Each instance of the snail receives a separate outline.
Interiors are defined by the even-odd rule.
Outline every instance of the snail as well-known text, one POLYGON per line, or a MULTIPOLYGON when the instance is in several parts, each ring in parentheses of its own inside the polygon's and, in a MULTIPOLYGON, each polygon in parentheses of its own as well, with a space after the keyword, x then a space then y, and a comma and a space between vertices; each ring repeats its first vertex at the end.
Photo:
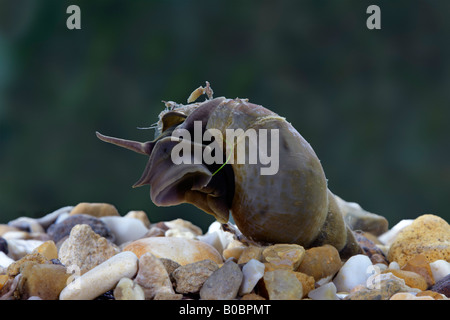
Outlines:
POLYGON ((251 103, 246 99, 213 98, 213 92, 207 81, 206 87, 200 87, 191 94, 186 105, 169 101, 158 117, 156 139, 144 143, 105 136, 96 131, 97 137, 103 141, 117 145, 148 156, 149 160, 141 177, 133 187, 150 185, 151 200, 158 206, 170 206, 189 202, 217 219, 222 224, 228 223, 230 212, 238 229, 247 239, 261 243, 292 243, 301 245, 307 248, 327 244, 333 245, 344 258, 362 252, 351 230, 346 224, 335 196, 328 188, 326 178, 319 159, 310 145, 286 119, 262 106, 251 103), (275 133, 266 145, 257 146, 266 150, 260 155, 261 161, 251 162, 253 149, 249 143, 241 143, 252 138, 247 132, 256 133, 257 143, 270 136, 262 130, 270 130, 275 133), (274 161, 278 161, 269 173, 262 171, 269 168, 267 160, 269 148, 274 161), (181 146, 186 147, 181 158, 187 161, 174 163, 174 154, 181 154, 181 146), (198 155, 223 160, 214 162, 199 159, 198 155), (242 132, 230 141, 229 134, 232 130, 242 132), (208 98, 203 102, 194 102, 204 93, 208 98), (244 153, 247 160, 242 163, 236 160, 244 153), (199 132, 203 140, 188 137, 199 132), (273 158, 276 152, 280 153, 278 159, 273 158))

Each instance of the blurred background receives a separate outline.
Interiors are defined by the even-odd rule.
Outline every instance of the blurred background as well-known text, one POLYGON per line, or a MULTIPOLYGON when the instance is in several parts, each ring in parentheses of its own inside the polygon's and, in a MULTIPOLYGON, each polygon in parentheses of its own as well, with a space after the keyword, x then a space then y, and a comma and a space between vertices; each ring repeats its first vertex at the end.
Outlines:
POLYGON ((82 202, 107 202, 115 205, 123 216, 130 210, 145 210, 152 222, 181 218, 189 220, 205 229, 215 219, 190 205, 158 208, 149 200, 149 186, 133 189, 147 162, 146 157, 99 141, 94 135, 97 130, 107 135, 143 141, 154 139, 154 131, 136 129, 152 125, 163 108, 162 99, 184 103, 191 92, 208 80, 217 96, 248 98, 286 117, 311 145, 321 160, 331 191, 347 200, 357 202, 367 210, 387 217, 391 226, 403 219, 413 219, 425 213, 436 214, 449 221, 450 161, 450 19, 450 2, 446 0, 422 1, 415 0, 401 1, 273 1, 99 0, 94 1, 32 0, 0 0, 0 224, 20 216, 39 217, 61 207, 82 202), (381 30, 368 30, 366 9, 372 3, 381 7, 381 30), (66 8, 75 3, 81 8, 81 30, 68 30, 66 8))

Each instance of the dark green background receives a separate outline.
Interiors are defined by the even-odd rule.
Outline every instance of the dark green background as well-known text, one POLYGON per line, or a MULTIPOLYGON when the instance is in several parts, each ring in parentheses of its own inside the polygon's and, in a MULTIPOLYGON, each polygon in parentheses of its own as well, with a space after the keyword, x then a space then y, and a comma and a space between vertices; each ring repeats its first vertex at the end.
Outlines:
POLYGON ((321 160, 332 191, 346 200, 359 202, 367 210, 386 216, 391 226, 400 220, 431 212, 449 221, 450 157, 449 139, 450 99, 450 1, 316 1, 124 1, 0 0, 0 224, 21 215, 38 217, 61 207, 82 202, 108 202, 114 204, 123 215, 130 210, 145 210, 153 222, 181 217, 205 228, 214 219, 189 205, 161 209, 153 205, 149 197, 149 186, 132 190, 131 185, 139 178, 147 161, 146 157, 100 142, 95 136, 96 129, 108 135, 144 141, 153 139, 154 131, 135 129, 152 125, 163 107, 161 100, 171 100, 184 103, 193 89, 210 80, 216 96, 249 98, 254 103, 261 104, 286 117, 312 146, 321 160), (382 30, 366 29, 366 9, 372 3, 381 7, 382 30), (72 3, 81 7, 81 30, 68 30, 66 9, 72 3))

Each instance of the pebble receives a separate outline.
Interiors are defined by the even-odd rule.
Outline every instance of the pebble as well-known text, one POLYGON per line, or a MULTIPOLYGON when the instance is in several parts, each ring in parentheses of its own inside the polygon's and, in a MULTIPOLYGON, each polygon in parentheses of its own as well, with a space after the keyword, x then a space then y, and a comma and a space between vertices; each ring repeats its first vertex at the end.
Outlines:
POLYGON ((295 244, 276 244, 264 248, 262 252, 262 256, 266 262, 268 262, 274 265, 292 270, 296 270, 302 261, 305 255, 305 250, 302 246, 295 244))
POLYGON ((372 280, 368 286, 361 285, 359 290, 355 290, 345 297, 344 300, 389 300, 395 293, 400 292, 405 292, 412 291, 412 289, 405 285, 405 283, 403 279, 398 278, 391 274, 379 274, 374 276, 372 280))
POLYGON ((70 215, 84 214, 92 216, 98 218, 108 216, 118 216, 120 215, 118 211, 115 206, 107 203, 88 203, 84 202, 77 205, 71 210, 70 215))
POLYGON ((45 233, 44 229, 36 219, 27 217, 20 217, 16 219, 9 222, 8 225, 9 225, 18 229, 31 233, 45 233))
POLYGON ((145 211, 139 210, 134 210, 130 211, 123 217, 128 218, 132 218, 140 220, 144 225, 147 229, 150 228, 151 223, 145 211))
POLYGON ((339 253, 336 248, 330 245, 323 245, 325 246, 316 247, 306 250, 303 260, 299 266, 297 271, 307 274, 314 277, 315 281, 319 281, 320 279, 335 275, 340 269, 342 267, 342 263, 340 258, 339 253))
MULTIPOLYGON (((146 299, 153 299, 158 293, 162 292, 166 292, 171 294, 175 294, 169 276, 165 267, 163 263, 156 257, 150 253, 144 253, 139 259, 139 270, 136 277, 135 282, 141 286, 144 292, 146 299)), ((128 250, 123 252, 128 252, 131 254, 128 250)))
POLYGON ((440 293, 444 295, 449 298, 450 298, 450 274, 448 274, 448 275, 436 282, 430 289, 432 291, 440 293))
POLYGON ((312 290, 308 293, 308 297, 314 300, 339 300, 338 296, 336 295, 337 291, 336 287, 333 282, 329 282, 313 290, 312 290))
POLYGON ((47 229, 47 233, 52 239, 56 243, 57 243, 64 238, 70 234, 70 232, 75 225, 82 224, 86 224, 90 226, 94 232, 107 239, 113 242, 114 241, 114 237, 110 230, 104 222, 97 218, 84 214, 77 214, 69 217, 58 223, 54 223, 47 229))
POLYGON ((50 240, 43 243, 32 251, 32 253, 39 253, 49 260, 56 259, 58 259, 58 250, 54 242, 55 241, 50 240))
POLYGON ((427 285, 427 287, 431 286, 436 283, 435 282, 432 271, 430 265, 430 264, 424 255, 420 254, 413 256, 402 268, 402 270, 414 272, 417 274, 421 275, 425 280, 427 285))
POLYGON ((129 278, 123 277, 125 278, 120 279, 119 283, 118 283, 113 292, 113 293, 115 300, 145 300, 144 290, 141 287, 141 286, 129 278))
POLYGON ((0 237, 0 252, 2 252, 6 254, 8 254, 8 245, 7 240, 2 237, 0 237))
POLYGON ((426 290, 417 293, 416 296, 431 296, 433 299, 438 300, 448 300, 448 298, 444 295, 430 290, 426 290))
POLYGON ((390 247, 388 255, 389 261, 397 261, 402 268, 411 258, 417 254, 423 254, 429 262, 440 260, 450 261, 450 225, 443 219, 435 215, 427 214, 417 218, 408 226, 401 231, 394 240, 390 247))
POLYGON ((435 300, 433 297, 429 296, 417 296, 413 294, 405 292, 401 292, 393 295, 389 300, 435 300))
POLYGON ((412 288, 416 288, 420 290, 426 290, 428 287, 426 280, 420 275, 414 272, 403 270, 391 270, 387 269, 384 273, 391 273, 395 276, 404 280, 406 285, 412 288))
POLYGON ((210 260, 203 260, 197 262, 178 267, 177 269, 173 271, 172 275, 176 283, 176 292, 181 293, 198 293, 206 280, 220 267, 214 261, 210 260))
POLYGON ((114 236, 114 243, 120 246, 121 245, 127 242, 133 241, 144 237, 149 230, 140 220, 134 218, 130 218, 117 216, 106 216, 99 219, 104 222, 114 236))
POLYGON ((66 273, 66 269, 63 265, 47 264, 41 264, 33 261, 29 261, 21 266, 20 272, 22 276, 22 280, 20 282, 18 290, 21 299, 28 299, 29 297, 36 296, 44 300, 58 300, 60 293, 67 284, 67 280, 71 274, 66 273))
POLYGON ((224 231, 221 225, 218 221, 214 221, 209 227, 206 233, 203 235, 196 236, 198 240, 205 242, 213 246, 218 252, 222 254, 224 250, 228 247, 229 243, 233 240, 233 236, 229 231, 224 231))
POLYGON ((267 294, 267 298, 271 300, 297 300, 302 299, 303 295, 303 290, 301 282, 300 282, 292 271, 284 269, 278 269, 271 271, 266 271, 263 277, 264 288, 263 289, 267 294))
POLYGON ((370 275, 372 264, 370 258, 364 255, 358 254, 348 259, 339 271, 333 281, 338 291, 350 292, 352 288, 360 284, 365 284, 370 275))
POLYGON ((8 256, 15 260, 18 260, 30 253, 42 244, 43 244, 43 241, 37 240, 12 239, 8 240, 7 239, 8 245, 8 256))
POLYGON ((382 250, 376 245, 374 241, 370 240, 368 234, 364 234, 361 232, 354 232, 354 235, 357 241, 364 253, 366 255, 370 258, 373 264, 382 263, 386 265, 390 264, 389 263, 382 250))
POLYGON ((301 282, 302 286, 303 297, 307 296, 308 294, 311 290, 315 289, 315 281, 313 277, 303 273, 299 272, 294 272, 295 275, 300 282, 301 282))
POLYGON ((433 277, 436 282, 439 281, 450 273, 450 263, 444 260, 437 260, 431 263, 430 262, 430 266, 433 277))
POLYGON ((165 258, 173 260, 181 265, 185 265, 191 263, 203 260, 209 259, 219 264, 223 263, 222 257, 215 248, 203 242, 197 240, 173 237, 150 237, 137 240, 127 245, 122 249, 125 251, 132 251, 139 257, 145 253, 150 252, 158 258, 165 258))
POLYGON ((240 255, 238 260, 238 264, 244 264, 248 262, 253 259, 257 260, 261 262, 263 261, 262 250, 263 252, 263 247, 255 246, 251 246, 244 248, 244 249, 240 255))
POLYGON ((410 225, 415 220, 411 219, 404 219, 400 221, 390 229, 384 233, 379 236, 378 235, 378 240, 382 243, 390 246, 396 237, 397 237, 398 233, 406 227, 410 225))
POLYGON ((60 294, 59 299, 62 300, 91 300, 109 290, 114 289, 120 279, 124 277, 132 278, 136 275, 138 267, 138 258, 134 253, 127 251, 117 254, 74 280, 65 287, 60 294))
POLYGON ((241 286, 239 290, 239 295, 242 296, 251 293, 254 288, 260 279, 264 276, 265 266, 263 263, 255 259, 250 259, 242 268, 243 278, 241 286))
POLYGON ((209 278, 205 281, 199 293, 202 300, 228 300, 236 298, 241 285, 243 279, 243 275, 241 270, 237 264, 231 260, 227 260, 220 268, 213 272, 209 278))
POLYGON ((108 240, 94 232, 90 226, 86 224, 78 224, 73 227, 68 238, 61 245, 58 256, 61 262, 68 267, 75 268, 81 275, 117 254, 121 251, 108 240))
POLYGON ((10 265, 16 261, 12 259, 8 256, 2 251, 0 251, 0 268, 4 268, 5 269, 9 267, 9 265, 10 265))

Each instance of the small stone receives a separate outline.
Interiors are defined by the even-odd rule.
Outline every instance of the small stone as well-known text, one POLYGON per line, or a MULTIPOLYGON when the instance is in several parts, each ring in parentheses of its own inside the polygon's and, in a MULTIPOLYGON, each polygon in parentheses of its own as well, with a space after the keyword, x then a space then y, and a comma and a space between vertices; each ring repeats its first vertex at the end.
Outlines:
POLYGON ((219 267, 214 261, 210 260, 201 261, 181 266, 175 270, 172 274, 176 282, 176 291, 179 293, 195 293, 199 292, 204 283, 219 267))
POLYGON ((19 260, 20 259, 28 254, 32 253, 36 248, 43 244, 43 241, 37 240, 12 239, 11 239, 7 241, 8 243, 8 252, 9 250, 8 256, 15 260, 19 260))
POLYGON ((50 240, 45 242, 33 250, 33 253, 37 252, 38 253, 42 254, 46 259, 50 260, 54 259, 58 259, 58 250, 54 242, 55 241, 50 240))
POLYGON ((153 300, 181 300, 183 297, 183 295, 181 294, 172 293, 163 291, 158 291, 160 292, 157 292, 153 300))
POLYGON ((450 274, 448 274, 448 275, 436 282, 430 289, 432 291, 440 293, 444 295, 449 298, 450 298, 450 274))
POLYGON ((364 253, 366 255, 370 258, 373 264, 382 263, 388 265, 389 263, 384 255, 383 251, 371 240, 364 234, 361 232, 354 232, 354 235, 357 241, 364 253))
POLYGON ((202 287, 200 291, 200 298, 204 300, 228 300, 236 298, 237 295, 242 282, 243 276, 242 272, 238 265, 230 260, 225 262, 222 267, 213 272, 211 276, 206 280, 202 287))
POLYGON ((98 218, 106 216, 120 216, 119 212, 118 211, 115 206, 107 203, 80 203, 77 205, 71 210, 70 215, 84 214, 92 216, 98 218))
POLYGON ((188 237, 193 239, 198 236, 202 235, 203 233, 200 227, 196 226, 189 221, 185 220, 179 218, 171 221, 166 221, 165 223, 169 228, 169 229, 166 233, 166 236, 168 236, 167 233, 171 231, 173 235, 189 234, 189 236, 188 237))
POLYGON ((90 300, 94 299, 103 293, 114 288, 122 277, 132 278, 136 275, 138 267, 138 258, 134 253, 127 251, 117 254, 79 277, 76 278, 64 288, 59 296, 60 300, 90 300))
POLYGON ((139 270, 135 280, 134 281, 140 285, 144 291, 145 295, 145 299, 149 300, 154 298, 157 293, 162 292, 167 292, 171 294, 175 294, 169 276, 163 263, 156 257, 150 253, 144 253, 139 259, 139 270))
POLYGON ((265 298, 257 294, 253 293, 248 293, 250 294, 246 294, 240 298, 242 299, 240 300, 266 300, 265 298))
POLYGON ((242 241, 236 240, 232 240, 225 249, 224 249, 222 254, 225 260, 232 258, 236 259, 237 262, 244 251, 244 250, 248 247, 241 242, 242 241))
POLYGON ((312 290, 308 293, 308 297, 314 300, 339 300, 338 296, 336 295, 337 291, 336 287, 333 282, 329 282, 313 290, 312 290))
POLYGON ((83 274, 120 252, 118 248, 106 239, 95 233, 89 225, 84 224, 80 224, 73 227, 68 238, 62 244, 59 251, 59 259, 65 266, 73 268, 79 268, 80 274, 83 274))
POLYGON ((392 228, 381 235, 378 236, 378 240, 382 243, 386 245, 390 246, 400 231, 411 224, 414 220, 412 219, 406 219, 402 220, 392 227, 392 228))
POLYGON ((140 220, 144 225, 147 229, 150 228, 151 223, 145 211, 139 210, 132 210, 134 211, 130 211, 123 217, 128 218, 132 218, 140 220))
POLYGON ((159 258, 160 262, 161 261, 165 268, 169 276, 172 283, 176 281, 175 280, 172 275, 173 271, 175 271, 178 267, 182 266, 180 264, 172 260, 164 258, 159 258))
POLYGON ((41 226, 37 220, 29 217, 20 217, 16 219, 9 222, 8 225, 9 225, 18 229, 31 233, 45 233, 45 229, 41 226))
POLYGON ((295 244, 276 244, 267 247, 262 251, 262 255, 265 261, 280 267, 286 268, 290 270, 296 270, 302 261, 305 255, 305 250, 302 246, 295 244))
POLYGON ((429 263, 425 256, 421 254, 420 254, 413 256, 402 268, 402 270, 414 272, 417 274, 421 275, 425 280, 427 284, 427 287, 432 286, 435 282, 431 268, 429 263))
POLYGON ((221 223, 215 220, 208 228, 206 234, 197 236, 198 240, 205 242, 213 246, 219 253, 223 252, 225 248, 227 248, 230 242, 233 241, 233 235, 229 232, 223 230, 221 223))
POLYGON ((448 300, 448 299, 445 295, 429 290, 425 290, 427 291, 422 291, 416 294, 417 297, 422 296, 431 296, 433 299, 438 300, 448 300))
POLYGON ((429 264, 432 272, 433 277, 436 282, 439 281, 450 273, 450 263, 444 260, 437 260, 429 264))
POLYGON ((313 277, 303 273, 299 272, 294 272, 295 275, 300 282, 301 282, 303 291, 303 297, 307 296, 309 292, 315 288, 315 280, 313 277))
POLYGON ((222 256, 211 246, 203 242, 196 240, 171 237, 151 237, 149 238, 143 238, 130 243, 123 248, 124 251, 132 251, 139 257, 145 253, 150 252, 158 258, 166 258, 175 261, 181 265, 184 265, 195 262, 209 259, 219 264, 223 263, 222 256))
POLYGON ((9 232, 14 231, 20 231, 20 229, 13 227, 7 224, 0 224, 0 237, 3 237, 3 235, 9 232))
POLYGON ((338 291, 350 292, 352 288, 360 284, 364 284, 369 277, 372 270, 368 267, 372 267, 371 259, 365 255, 357 254, 348 259, 339 271, 333 281, 338 291))
POLYGON ((345 300, 390 300, 388 299, 398 292, 408 291, 412 289, 406 286, 404 280, 398 278, 391 274, 385 275, 381 274, 376 276, 371 286, 367 287, 361 286, 361 290, 353 291, 343 299, 345 300))
POLYGON ((303 260, 300 265, 296 271, 301 272, 314 277, 315 281, 319 281, 320 279, 325 278, 329 276, 333 276, 339 271, 342 266, 342 263, 340 258, 339 253, 336 248, 330 245, 324 245, 324 246, 309 248, 311 249, 306 250, 303 260))
POLYGON ((94 232, 107 239, 114 243, 114 237, 110 230, 104 222, 97 218, 84 214, 77 214, 69 217, 58 223, 54 223, 47 229, 47 233, 52 239, 56 243, 70 234, 70 232, 75 225, 82 224, 86 224, 90 226, 94 232))
POLYGON ((269 300, 298 300, 302 299, 303 295, 303 289, 301 283, 292 271, 284 269, 275 269, 277 270, 265 272, 263 279, 265 292, 267 292, 267 296, 269 300))
POLYGON ((5 252, 0 251, 0 271, 2 267, 3 268, 8 268, 9 266, 10 265, 16 261, 12 259, 4 253, 5 252))
POLYGON ((264 276, 265 266, 263 263, 255 259, 251 259, 242 267, 243 278, 241 286, 239 290, 239 295, 242 296, 251 292, 254 288, 260 279, 264 276))
POLYGON ((408 226, 403 229, 397 236, 391 245, 388 255, 389 261, 397 261, 402 268, 409 260, 417 254, 423 254, 429 262, 433 262, 437 260, 450 260, 450 225, 443 219, 435 215, 427 214, 417 218, 408 226))
POLYGON ((41 264, 29 261, 21 267, 22 280, 21 281, 21 286, 19 286, 20 295, 21 299, 27 299, 33 296, 37 296, 43 300, 57 300, 60 293, 67 284, 67 280, 70 275, 66 273, 66 269, 64 266, 51 264, 41 264))
POLYGON ((143 289, 135 282, 129 278, 122 278, 119 282, 115 288, 113 293, 115 300, 145 300, 145 297, 143 289))
POLYGON ((2 289, 9 279, 9 276, 7 275, 2 274, 1 276, 0 274, 0 290, 2 289))
POLYGON ((114 236, 114 243, 120 246, 121 245, 127 242, 136 240, 141 238, 145 236, 148 230, 140 220, 136 219, 117 216, 107 216, 105 217, 101 217, 100 220, 105 223, 111 232, 114 236))
POLYGON ((10 277, 14 277, 20 273, 21 268, 24 264, 28 262, 32 262, 40 264, 51 264, 51 262, 42 255, 38 253, 32 253, 34 254, 30 254, 26 255, 17 261, 9 265, 7 269, 7 273, 10 277))
POLYGON ((420 290, 425 290, 429 287, 428 286, 424 278, 420 275, 414 272, 403 270, 390 270, 388 269, 383 272, 386 273, 391 273, 395 276, 404 280, 406 285, 412 288, 416 288, 420 290))
POLYGON ((405 292, 401 292, 393 295, 389 300, 435 300, 433 297, 429 296, 417 296, 410 293, 405 292))
POLYGON ((2 252, 6 254, 8 254, 8 244, 6 240, 2 237, 0 237, 0 252, 2 252))
POLYGON ((257 260, 261 262, 263 261, 262 250, 263 252, 263 247, 255 246, 251 246, 244 248, 244 249, 239 257, 238 262, 238 264, 244 264, 248 262, 253 259, 257 260))

